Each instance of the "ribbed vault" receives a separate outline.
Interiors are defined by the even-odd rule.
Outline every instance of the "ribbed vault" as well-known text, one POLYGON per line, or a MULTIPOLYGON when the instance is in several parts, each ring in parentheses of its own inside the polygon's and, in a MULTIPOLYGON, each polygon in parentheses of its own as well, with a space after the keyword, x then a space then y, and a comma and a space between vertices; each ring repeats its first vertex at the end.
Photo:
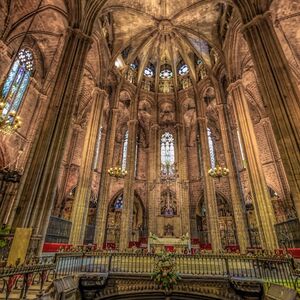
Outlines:
POLYGON ((188 69, 188 77, 191 82, 198 82, 199 73, 195 70, 198 62, 210 68, 211 64, 210 54, 212 49, 221 56, 219 29, 220 19, 224 10, 224 4, 214 1, 206 1, 186 0, 182 1, 168 0, 134 1, 120 0, 113 0, 107 2, 103 8, 99 17, 102 25, 109 22, 111 26, 109 30, 111 34, 109 47, 111 52, 111 68, 119 58, 122 62, 121 70, 130 67, 136 68, 137 74, 136 85, 141 84, 145 76, 144 71, 146 67, 152 71, 153 83, 156 91, 159 84, 159 78, 163 77, 162 71, 166 70, 171 72, 175 91, 179 85, 178 76, 179 69, 186 65, 188 69))

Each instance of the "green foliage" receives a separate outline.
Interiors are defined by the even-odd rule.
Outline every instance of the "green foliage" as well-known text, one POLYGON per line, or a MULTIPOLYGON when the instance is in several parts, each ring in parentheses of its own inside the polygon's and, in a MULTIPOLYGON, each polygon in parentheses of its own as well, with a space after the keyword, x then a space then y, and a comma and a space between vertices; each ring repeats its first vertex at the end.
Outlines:
POLYGON ((4 246, 5 248, 8 242, 6 237, 10 232, 10 228, 6 226, 2 226, 1 228, 0 226, 0 249, 4 248, 4 246))
POLYGON ((163 253, 161 254, 160 254, 156 262, 154 267, 154 271, 151 277, 154 281, 156 283, 160 286, 159 287, 165 290, 169 290, 173 288, 175 284, 176 286, 181 278, 176 270, 176 265, 174 257, 174 255, 170 253, 163 253))

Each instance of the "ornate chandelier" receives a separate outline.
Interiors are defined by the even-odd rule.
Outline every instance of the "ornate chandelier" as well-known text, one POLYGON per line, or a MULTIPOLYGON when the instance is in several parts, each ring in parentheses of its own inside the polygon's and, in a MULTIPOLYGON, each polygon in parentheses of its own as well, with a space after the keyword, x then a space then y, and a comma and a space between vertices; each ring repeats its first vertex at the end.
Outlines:
POLYGON ((127 174, 127 170, 123 169, 120 167, 112 167, 108 169, 108 173, 109 175, 118 179, 119 178, 124 178, 127 174))
POLYGON ((209 169, 208 173, 211 177, 221 179, 219 178, 224 177, 228 175, 229 173, 229 169, 225 167, 221 167, 218 162, 217 162, 215 167, 210 169, 209 169))
POLYGON ((3 114, 3 112, 8 102, 3 99, 1 99, 0 104, 0 132, 4 134, 10 134, 14 132, 19 128, 21 127, 21 121, 19 116, 17 116, 15 111, 11 111, 7 114, 3 114))

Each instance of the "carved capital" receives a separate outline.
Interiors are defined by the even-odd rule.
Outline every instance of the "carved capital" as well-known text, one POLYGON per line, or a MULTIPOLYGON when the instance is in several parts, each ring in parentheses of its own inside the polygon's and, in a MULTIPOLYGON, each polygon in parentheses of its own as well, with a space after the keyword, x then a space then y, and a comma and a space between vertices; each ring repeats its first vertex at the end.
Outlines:
POLYGON ((128 126, 136 126, 138 124, 138 120, 136 119, 132 119, 134 120, 129 120, 128 122, 128 126))
POLYGON ((269 20, 271 13, 270 11, 266 11, 265 13, 256 15, 254 18, 247 23, 244 24, 241 28, 241 32, 244 33, 244 32, 252 27, 256 26, 261 22, 267 20, 269 20))
POLYGON ((230 83, 227 89, 228 93, 230 93, 234 90, 242 86, 243 84, 242 79, 239 79, 234 82, 230 83))
POLYGON ((218 112, 223 112, 224 108, 226 104, 222 103, 218 104, 216 106, 218 112))
POLYGON ((183 124, 181 123, 176 123, 174 127, 177 129, 178 127, 178 129, 183 128, 183 124))
POLYGON ((84 40, 91 43, 92 41, 92 37, 89 35, 88 35, 81 30, 82 29, 69 27, 67 29, 67 33, 71 35, 72 34, 80 39, 84 40))
POLYGON ((197 121, 200 122, 206 122, 206 117, 197 117, 197 121))
POLYGON ((160 127, 158 124, 153 124, 150 129, 153 131, 158 131, 160 127))
POLYGON ((94 88, 92 92, 92 96, 97 97, 99 97, 103 99, 103 100, 108 97, 108 95, 106 91, 98 87, 94 87, 94 88))

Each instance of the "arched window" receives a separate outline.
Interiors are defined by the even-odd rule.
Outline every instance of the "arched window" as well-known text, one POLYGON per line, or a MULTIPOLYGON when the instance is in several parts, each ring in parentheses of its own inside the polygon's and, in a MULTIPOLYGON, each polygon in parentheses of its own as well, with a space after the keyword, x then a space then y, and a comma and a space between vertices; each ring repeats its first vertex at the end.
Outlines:
POLYGON ((94 161, 93 166, 94 164, 94 169, 97 169, 98 162, 100 150, 100 147, 102 135, 102 127, 100 127, 98 133, 95 149, 94 161))
POLYGON ((127 157, 128 141, 128 129, 125 133, 123 141, 122 159, 122 170, 125 170, 126 169, 127 157))
POLYGON ((246 168, 246 161, 245 157, 244 150, 241 137, 239 129, 238 128, 237 133, 238 141, 241 155, 243 167, 246 168))
POLYGON ((168 132, 166 132, 162 135, 161 140, 161 171, 163 175, 174 175, 175 171, 175 155, 174 138, 172 134, 168 132))
POLYGON ((2 92, 2 96, 6 101, 6 105, 3 110, 3 115, 7 115, 9 112, 18 110, 22 101, 25 92, 27 88, 30 81, 30 77, 33 71, 34 62, 33 55, 31 51, 27 49, 21 49, 18 54, 10 70, 3 87, 2 92))
POLYGON ((208 143, 209 149, 210 158, 211 164, 211 168, 215 168, 216 164, 215 151, 214 143, 211 132, 210 128, 207 128, 208 143))
POLYGON ((135 160, 135 167, 134 172, 135 176, 137 176, 138 160, 139 143, 139 138, 137 135, 136 140, 136 145, 135 160))
POLYGON ((118 210, 122 209, 123 207, 123 194, 120 194, 117 198, 114 203, 114 208, 118 210))

